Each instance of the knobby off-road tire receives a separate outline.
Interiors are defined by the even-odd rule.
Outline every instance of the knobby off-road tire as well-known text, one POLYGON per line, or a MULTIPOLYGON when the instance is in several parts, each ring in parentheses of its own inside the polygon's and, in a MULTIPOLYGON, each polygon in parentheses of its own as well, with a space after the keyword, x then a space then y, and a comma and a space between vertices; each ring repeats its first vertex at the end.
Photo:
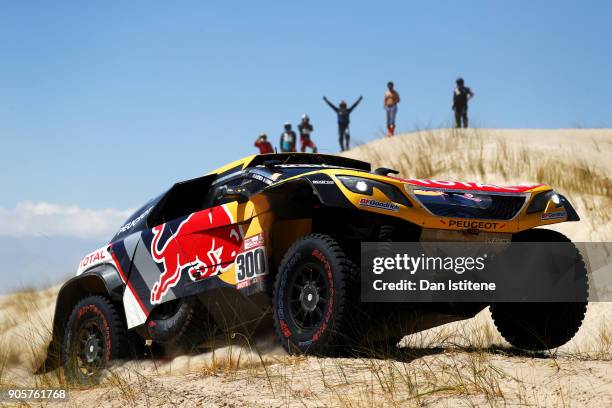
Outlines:
POLYGON ((82 385, 95 384, 99 382, 102 371, 109 366, 112 360, 122 357, 126 354, 128 347, 126 328, 114 305, 105 296, 89 296, 79 301, 72 310, 67 322, 62 344, 61 360, 68 381, 82 385))
POLYGON ((206 340, 208 334, 206 328, 207 315, 197 298, 191 297, 177 300, 161 306, 154 312, 148 325, 149 336, 161 347, 163 354, 169 356, 173 356, 181 354, 191 353, 206 340))
POLYGON ((354 337, 353 329, 352 314, 358 300, 358 268, 347 256, 340 244, 330 236, 322 234, 311 234, 303 237, 294 243, 285 255, 281 263, 275 281, 273 296, 274 324, 277 335, 285 349, 290 353, 302 353, 322 355, 328 355, 344 351, 345 347, 351 344, 354 337))
MULTIPOLYGON (((577 332, 580 328, 586 312, 588 293, 588 282, 587 271, 581 255, 576 248, 577 263, 575 285, 580 285, 576 289, 584 293, 585 302, 551 303, 502 303, 492 304, 490 309, 493 320, 499 332, 505 340, 517 348, 532 351, 540 351, 558 347, 568 342, 577 332)), ((560 233, 551 230, 539 229, 534 229, 518 234, 512 241, 525 242, 572 242, 566 237, 560 233)))

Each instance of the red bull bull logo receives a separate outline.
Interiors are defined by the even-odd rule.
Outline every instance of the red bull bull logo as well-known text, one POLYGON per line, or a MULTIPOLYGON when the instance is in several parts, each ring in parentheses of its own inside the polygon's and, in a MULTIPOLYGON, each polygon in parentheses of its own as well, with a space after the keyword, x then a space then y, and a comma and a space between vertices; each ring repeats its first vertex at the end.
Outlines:
POLYGON ((187 217, 164 243, 160 242, 168 225, 164 224, 153 228, 153 238, 151 244, 151 253, 154 261, 162 266, 163 270, 158 281, 154 284, 150 298, 151 304, 158 304, 172 287, 176 286, 180 280, 182 272, 185 271, 194 282, 213 276, 230 268, 242 243, 243 234, 239 226, 233 224, 232 216, 226 207, 223 205, 194 213, 187 217))

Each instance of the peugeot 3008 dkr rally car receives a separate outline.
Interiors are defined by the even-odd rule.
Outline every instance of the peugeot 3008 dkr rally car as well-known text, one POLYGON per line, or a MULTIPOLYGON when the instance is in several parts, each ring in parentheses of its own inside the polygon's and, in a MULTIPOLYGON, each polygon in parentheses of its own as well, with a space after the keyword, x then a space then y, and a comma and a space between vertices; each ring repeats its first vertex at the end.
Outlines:
POLYGON ((368 333, 380 333, 378 341, 396 343, 402 336, 452 321, 469 318, 488 305, 499 331, 514 346, 535 350, 556 347, 568 341, 580 327, 587 303, 541 304, 534 308, 511 303, 462 307, 440 304, 403 305, 378 317, 359 316, 354 306, 359 303, 359 248, 361 242, 411 242, 427 240, 476 240, 483 237, 524 241, 569 241, 559 233, 534 227, 580 219, 567 199, 546 185, 512 186, 396 178, 392 169, 380 168, 373 171, 367 162, 329 155, 288 153, 250 156, 200 177, 178 183, 137 210, 106 245, 82 258, 75 277, 64 284, 58 294, 48 358, 41 370, 50 370, 61 363, 69 379, 79 382, 95 381, 113 359, 122 357, 134 342, 189 348, 216 332, 249 331, 270 315, 279 339, 288 352, 326 354, 368 333), (386 316, 412 324, 395 325, 383 330, 369 330, 363 326, 378 328, 386 316))

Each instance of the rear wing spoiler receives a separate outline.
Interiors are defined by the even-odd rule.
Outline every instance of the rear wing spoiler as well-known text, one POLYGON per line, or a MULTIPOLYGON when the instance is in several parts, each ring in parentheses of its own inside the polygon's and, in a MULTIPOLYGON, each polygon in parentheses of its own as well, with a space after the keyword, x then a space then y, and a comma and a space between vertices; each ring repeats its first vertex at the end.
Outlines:
POLYGON ((281 162, 278 164, 293 164, 316 165, 324 165, 349 168, 359 170, 370 172, 371 170, 371 164, 366 162, 354 159, 332 155, 303 153, 279 153, 273 154, 256 155, 244 168, 259 166, 265 164, 265 162, 276 161, 281 162))

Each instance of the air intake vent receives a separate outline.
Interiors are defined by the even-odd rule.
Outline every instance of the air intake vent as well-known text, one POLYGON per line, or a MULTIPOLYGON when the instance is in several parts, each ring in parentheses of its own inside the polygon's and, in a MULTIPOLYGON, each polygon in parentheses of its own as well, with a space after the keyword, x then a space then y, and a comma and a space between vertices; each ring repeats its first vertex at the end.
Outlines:
POLYGON ((515 196, 493 195, 432 191, 417 190, 415 193, 419 201, 432 213, 437 216, 462 218, 481 219, 490 219, 507 220, 511 219, 516 215, 523 205, 525 201, 525 197, 521 196, 515 196))

